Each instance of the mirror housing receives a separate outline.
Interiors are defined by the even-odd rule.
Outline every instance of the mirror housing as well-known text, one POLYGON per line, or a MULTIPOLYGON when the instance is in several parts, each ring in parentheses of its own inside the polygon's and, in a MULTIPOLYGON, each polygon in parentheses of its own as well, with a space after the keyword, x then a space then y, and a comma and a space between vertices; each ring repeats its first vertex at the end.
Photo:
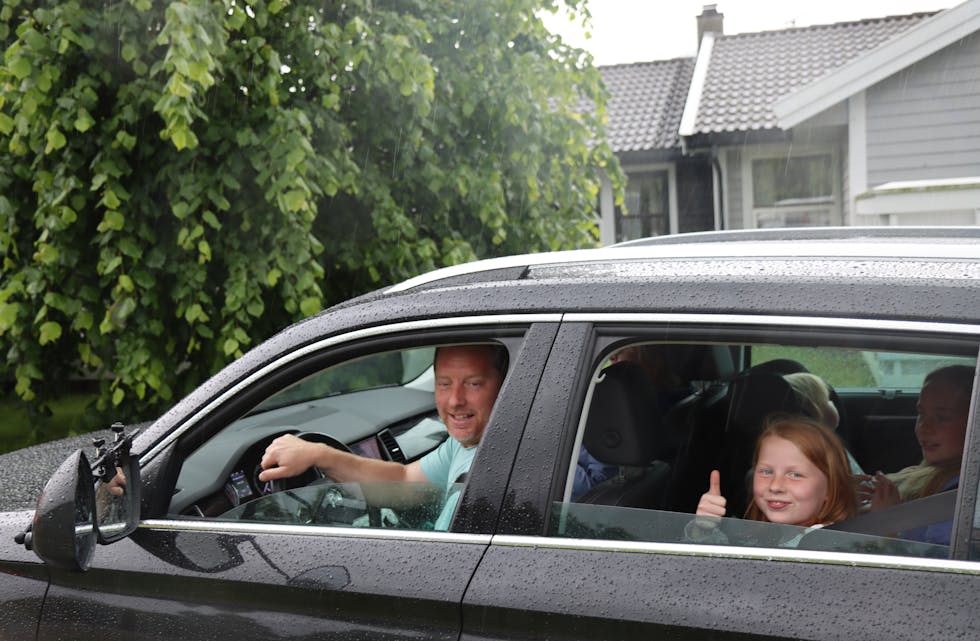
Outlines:
POLYGON ((89 463, 81 449, 67 458, 47 482, 38 501, 32 526, 32 548, 43 561, 55 567, 83 572, 89 567, 98 536, 95 520, 95 501, 94 482, 89 463))

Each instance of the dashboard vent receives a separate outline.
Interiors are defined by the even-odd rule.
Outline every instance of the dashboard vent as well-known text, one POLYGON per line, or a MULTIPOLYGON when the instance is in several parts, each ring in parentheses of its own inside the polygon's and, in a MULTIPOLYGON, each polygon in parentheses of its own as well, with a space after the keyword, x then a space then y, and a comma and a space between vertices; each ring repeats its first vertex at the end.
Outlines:
POLYGON ((396 439, 387 428, 378 434, 378 438, 389 460, 400 463, 406 463, 406 458, 401 448, 398 444, 396 439))

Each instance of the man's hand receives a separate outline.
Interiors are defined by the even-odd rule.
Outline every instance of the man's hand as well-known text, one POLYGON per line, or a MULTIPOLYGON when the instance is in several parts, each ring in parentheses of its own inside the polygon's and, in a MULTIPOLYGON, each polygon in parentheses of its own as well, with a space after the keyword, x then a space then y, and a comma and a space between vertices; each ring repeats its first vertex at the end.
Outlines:
POLYGON ((125 494, 126 484, 126 477, 122 469, 116 466, 116 475, 104 486, 113 496, 122 496, 125 494))
POLYGON ((259 476, 259 480, 263 482, 297 476, 320 462, 329 455, 330 448, 324 444, 307 441, 290 434, 286 434, 275 439, 267 448, 261 460, 262 471, 259 476))
POLYGON ((721 495, 720 484, 720 472, 714 469, 710 474, 708 492, 702 495, 696 510, 696 514, 700 516, 706 516, 725 517, 726 509, 727 500, 721 495))

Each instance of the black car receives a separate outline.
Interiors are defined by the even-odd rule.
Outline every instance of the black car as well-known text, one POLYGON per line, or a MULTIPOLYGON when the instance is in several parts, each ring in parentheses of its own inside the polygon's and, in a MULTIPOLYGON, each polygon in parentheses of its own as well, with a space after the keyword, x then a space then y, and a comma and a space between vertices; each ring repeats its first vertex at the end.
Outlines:
POLYGON ((914 434, 923 377, 937 368, 960 364, 975 370, 980 342, 980 229, 851 228, 708 233, 636 241, 602 249, 495 259, 434 272, 348 302, 289 327, 229 366, 131 439, 132 428, 117 428, 98 452, 73 454, 48 483, 36 509, 0 514, 0 637, 7 639, 542 639, 694 638, 743 639, 980 639, 980 443, 975 385, 957 482, 936 495, 814 529, 740 518, 750 501, 744 480, 762 421, 795 411, 785 382, 791 373, 809 372, 824 380, 839 417, 836 433, 861 471, 891 473, 921 462, 922 452, 914 434), (416 461, 447 437, 433 404, 432 353, 438 345, 501 344, 509 354, 509 370, 469 473, 458 481, 461 494, 448 532, 433 527, 446 497, 420 488, 334 482, 315 472, 275 485, 258 480, 261 456, 271 439, 289 432, 377 459, 416 461), (691 540, 694 511, 714 469, 720 469, 729 515, 713 523, 725 538, 691 540), (617 356, 634 347, 655 348, 671 389, 651 392, 638 366, 617 356), (576 465, 584 449, 611 473, 582 494, 575 488, 576 465), (945 543, 907 534, 938 523, 948 523, 945 543), (127 476, 122 497, 110 492, 120 470, 127 476))

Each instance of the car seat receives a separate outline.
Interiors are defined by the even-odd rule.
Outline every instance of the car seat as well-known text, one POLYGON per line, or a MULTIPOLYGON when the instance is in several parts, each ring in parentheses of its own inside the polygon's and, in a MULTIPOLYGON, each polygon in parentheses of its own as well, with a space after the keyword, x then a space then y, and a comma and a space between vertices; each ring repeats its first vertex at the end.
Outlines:
POLYGON ((657 459, 657 441, 663 425, 659 404, 650 382, 641 366, 633 362, 617 362, 603 370, 600 380, 596 383, 586 424, 583 443, 591 455, 600 461, 620 466, 620 474, 597 485, 578 498, 578 502, 583 503, 654 509, 661 508, 670 469, 669 463, 657 459))

